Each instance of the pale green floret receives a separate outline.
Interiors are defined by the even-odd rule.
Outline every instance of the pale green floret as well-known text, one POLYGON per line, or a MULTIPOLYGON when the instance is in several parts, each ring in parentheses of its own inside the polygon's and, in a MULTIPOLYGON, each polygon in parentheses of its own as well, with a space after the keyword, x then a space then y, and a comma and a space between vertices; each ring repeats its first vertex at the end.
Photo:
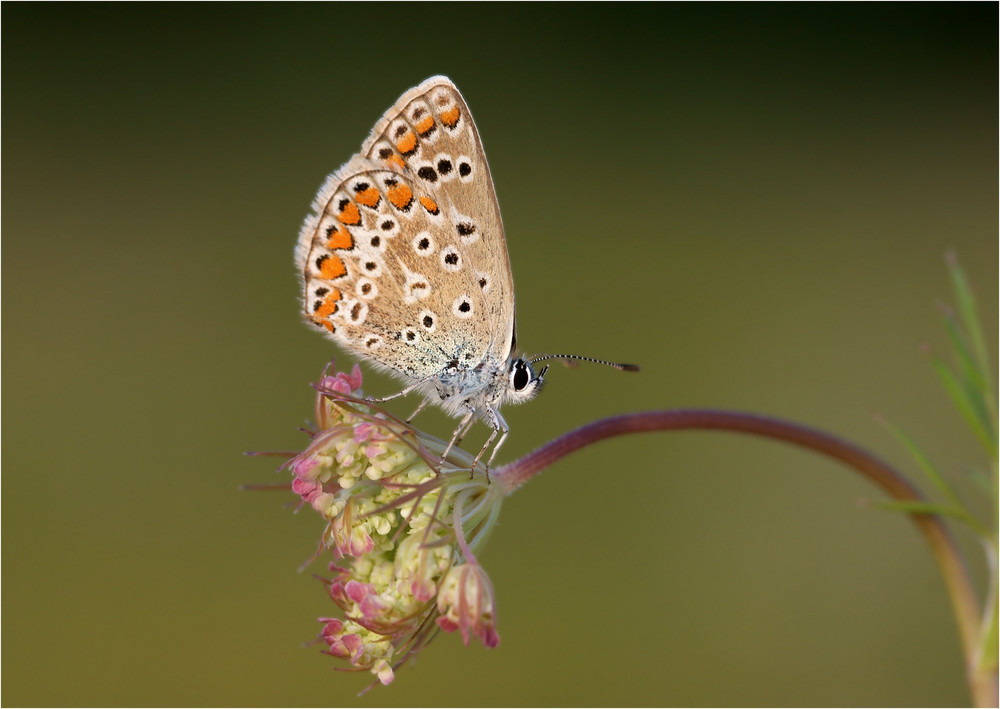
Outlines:
POLYGON ((326 519, 331 520, 342 513, 348 499, 347 496, 339 494, 325 494, 322 498, 322 504, 318 504, 314 503, 314 507, 318 508, 326 519))
POLYGON ((374 578, 380 571, 382 564, 389 563, 391 569, 391 563, 380 559, 376 559, 376 555, 372 554, 356 558, 353 562, 351 566, 352 577, 362 583, 375 583, 374 578))
MULTIPOLYGON (((376 562, 373 560, 369 562, 369 567, 364 578, 376 588, 380 592, 389 588, 394 581, 395 571, 394 561, 382 558, 376 562)), ((355 572, 358 572, 357 563, 354 568, 355 572)), ((358 574, 359 579, 363 578, 358 574)))
POLYGON ((355 634, 361 639, 363 646, 362 656, 351 663, 361 667, 369 666, 379 659, 391 658, 395 652, 388 636, 382 635, 367 629, 351 620, 344 620, 344 634, 355 634))
POLYGON ((346 490, 354 487, 363 475, 364 471, 360 466, 355 466, 351 468, 342 467, 338 469, 339 474, 337 479, 337 483, 346 490))
POLYGON ((367 499, 355 497, 354 528, 363 530, 374 542, 376 551, 384 551, 392 548, 392 531, 398 523, 398 517, 393 510, 380 513, 374 512, 383 505, 372 498, 367 499))
POLYGON ((394 474, 410 463, 417 456, 410 448, 400 443, 390 443, 382 442, 374 445, 374 447, 382 449, 378 454, 369 458, 370 464, 364 474, 371 480, 378 480, 394 474))
POLYGON ((335 447, 336 452, 335 456, 338 463, 341 468, 349 468, 358 464, 358 452, 361 446, 354 441, 353 437, 348 434, 340 438, 335 447))
POLYGON ((390 664, 384 659, 378 659, 372 667, 372 673, 377 675, 380 682, 384 685, 388 685, 394 679, 394 673, 390 664))
POLYGON ((451 514, 451 504, 453 496, 447 488, 443 490, 435 490, 419 497, 400 504, 399 509, 408 523, 408 535, 422 530, 451 514), (444 501, 439 507, 438 500, 442 492, 446 496, 444 501))
POLYGON ((338 467, 337 469, 335 458, 324 451, 315 453, 312 457, 319 464, 320 468, 323 472, 323 475, 316 478, 326 482, 335 475, 339 475, 338 467))
POLYGON ((373 515, 368 518, 374 531, 378 534, 384 536, 388 535, 393 528, 396 520, 394 514, 390 512, 382 515, 373 515))
POLYGON ((438 535, 427 538, 421 534, 409 536, 402 541, 398 547, 395 561, 395 574, 397 578, 408 583, 418 576, 427 576, 434 578, 445 572, 450 567, 453 554, 453 546, 446 544, 438 546, 430 546, 443 535, 438 535))

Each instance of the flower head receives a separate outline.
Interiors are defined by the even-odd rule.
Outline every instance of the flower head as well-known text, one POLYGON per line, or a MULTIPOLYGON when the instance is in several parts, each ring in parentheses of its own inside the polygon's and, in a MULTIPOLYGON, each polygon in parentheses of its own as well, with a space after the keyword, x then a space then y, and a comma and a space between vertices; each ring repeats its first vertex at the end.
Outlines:
POLYGON ((489 647, 497 646, 495 601, 491 583, 473 554, 485 541, 498 516, 503 490, 490 482, 480 467, 470 476, 474 459, 456 447, 442 460, 445 443, 416 431, 361 398, 361 371, 356 365, 351 373, 324 374, 317 388, 316 419, 318 428, 306 449, 285 464, 293 474, 292 490, 326 521, 319 548, 333 555, 326 587, 331 600, 340 608, 343 618, 321 618, 321 638, 329 654, 347 661, 354 669, 371 671, 383 685, 393 681, 395 669, 430 640, 438 628, 451 632, 458 629, 466 643, 473 634, 489 647))

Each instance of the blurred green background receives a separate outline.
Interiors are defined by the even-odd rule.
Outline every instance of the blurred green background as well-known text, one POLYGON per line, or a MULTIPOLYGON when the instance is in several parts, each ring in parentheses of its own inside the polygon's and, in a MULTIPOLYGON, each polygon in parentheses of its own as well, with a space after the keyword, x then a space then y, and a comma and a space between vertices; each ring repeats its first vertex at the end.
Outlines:
MULTIPOLYGON (((997 341, 997 4, 793 5, 5 5, 3 9, 3 415, 3 704, 8 705, 524 705, 960 705, 968 702, 955 628, 931 554, 906 518, 857 504, 880 494, 844 468, 777 444, 717 433, 650 434, 602 443, 558 464, 510 498, 483 560, 497 590, 501 644, 495 651, 442 635, 388 687, 358 699, 371 676, 339 673, 310 641, 333 606, 309 573, 295 573, 313 550, 322 524, 307 511, 293 517, 286 493, 238 492, 239 484, 287 481, 274 459, 243 458, 241 451, 300 449, 314 381, 336 347, 300 321, 292 253, 300 223, 322 178, 348 159, 396 96, 434 73, 448 74, 464 92, 483 136, 503 210, 517 288, 519 341, 529 352, 562 351, 639 362, 641 374, 556 366, 540 399, 504 412, 513 429, 501 458, 511 460, 569 429, 607 415, 654 408, 721 407, 781 416, 841 434, 910 471, 914 466, 870 415, 879 412, 906 430, 957 480, 983 461, 977 443, 951 408, 920 345, 942 353, 947 341, 936 302, 952 298, 942 255, 954 249, 977 286, 990 343, 997 341)), ((435 411, 417 420, 427 431, 447 436, 453 423, 435 411)), ((368 374, 368 392, 398 391, 393 381, 368 374)))

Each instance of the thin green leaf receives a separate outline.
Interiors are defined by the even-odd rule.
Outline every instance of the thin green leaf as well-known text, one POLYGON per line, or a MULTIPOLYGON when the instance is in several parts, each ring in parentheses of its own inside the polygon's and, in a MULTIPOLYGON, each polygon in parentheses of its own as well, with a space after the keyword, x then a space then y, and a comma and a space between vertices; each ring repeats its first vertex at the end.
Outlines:
POLYGON ((995 484, 996 478, 988 475, 984 470, 977 468, 973 468, 967 472, 969 479, 985 494, 995 498, 996 496, 996 489, 995 484))
POLYGON ((984 389, 987 385, 969 349, 967 342, 954 318, 953 312, 946 312, 946 326, 953 349, 953 353, 963 380, 970 391, 974 391, 977 396, 981 396, 984 389))
POLYGON ((995 456, 997 449, 995 437, 995 430, 989 425, 989 418, 982 409, 981 402, 975 398, 970 398, 964 388, 949 368, 937 358, 933 358, 932 362, 953 402, 984 447, 989 455, 995 456))
POLYGON ((978 534, 983 535, 986 531, 976 518, 969 514, 964 508, 944 505, 922 501, 905 501, 893 500, 891 501, 878 501, 873 504, 884 510, 904 512, 910 514, 918 514, 935 515, 955 519, 966 524, 978 534))
POLYGON ((952 282, 956 295, 959 313, 965 330, 968 334, 971 342, 971 347, 976 359, 985 386, 984 391, 987 408, 991 416, 994 429, 996 425, 996 403, 993 390, 990 359, 981 328, 974 294, 964 273, 953 254, 949 254, 947 261, 952 282))
POLYGON ((950 502, 957 506, 961 507, 962 505, 955 491, 933 465, 927 455, 918 447, 914 441, 895 425, 879 417, 879 422, 887 428, 901 445, 908 453, 933 486, 939 490, 950 502))

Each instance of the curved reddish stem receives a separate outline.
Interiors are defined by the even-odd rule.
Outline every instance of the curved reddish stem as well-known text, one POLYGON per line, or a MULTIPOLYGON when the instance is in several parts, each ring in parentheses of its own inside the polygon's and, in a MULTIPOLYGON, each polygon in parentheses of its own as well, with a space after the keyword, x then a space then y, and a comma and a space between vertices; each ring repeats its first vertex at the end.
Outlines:
MULTIPOLYGON (((787 442, 833 458, 852 468, 897 500, 925 502, 925 498, 907 479, 888 464, 866 451, 832 435, 787 421, 744 413, 713 410, 670 410, 630 414, 599 420, 563 435, 522 458, 491 472, 492 477, 508 494, 546 467, 574 451, 607 438, 630 433, 679 430, 709 430, 738 432, 787 442)), ((996 679, 983 678, 974 666, 980 616, 979 603, 963 555, 939 516, 923 513, 912 513, 911 518, 925 538, 943 575, 956 615, 967 663, 968 679, 975 703, 980 706, 996 706, 996 679)))

